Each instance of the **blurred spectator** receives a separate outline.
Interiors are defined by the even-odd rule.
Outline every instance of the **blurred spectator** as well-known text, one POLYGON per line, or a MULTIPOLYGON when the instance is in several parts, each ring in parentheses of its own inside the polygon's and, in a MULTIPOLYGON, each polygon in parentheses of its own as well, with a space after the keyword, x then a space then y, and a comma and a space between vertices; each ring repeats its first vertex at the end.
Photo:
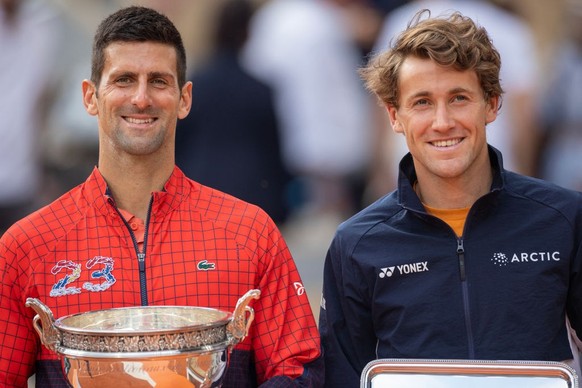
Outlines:
POLYGON ((543 136, 540 166, 540 173, 541 177, 568 188, 582 191, 582 115, 581 103, 582 99, 582 3, 578 0, 567 0, 564 17, 566 30, 566 37, 557 48, 554 61, 551 65, 550 78, 546 91, 540 94, 541 111, 540 118, 543 136))
POLYGON ((247 38, 249 24, 253 11, 251 3, 245 0, 226 1, 218 15, 215 38, 215 52, 208 62, 192 74, 193 102, 190 114, 178 124, 176 145, 176 163, 190 178, 260 206, 278 223, 285 221, 288 211, 285 191, 289 176, 281 161, 278 127, 271 90, 264 84, 248 74, 240 65, 238 56, 247 38))
POLYGON ((60 1, 59 6, 63 14, 60 23, 67 42, 60 45, 58 55, 55 61, 53 76, 58 82, 48 114, 42 139, 42 154, 45 171, 45 183, 43 190, 44 202, 49 203, 73 187, 85 181, 96 164, 98 153, 98 133, 95 129, 97 124, 95 117, 88 115, 79 97, 81 93, 80 86, 81 81, 90 76, 91 37, 98 20, 108 10, 113 10, 115 5, 111 3, 92 5, 84 4, 82 18, 76 9, 60 1))
POLYGON ((396 8, 405 4, 409 2, 411 0, 370 0, 370 3, 377 9, 378 9, 381 14, 385 16, 386 15, 391 12, 396 8))
POLYGON ((60 39, 58 14, 49 4, 41 0, 0 0, 0 84, 4 85, 0 98, 0 136, 2 140, 0 144, 0 234, 12 224, 39 205, 39 195, 42 182, 42 167, 38 144, 40 138, 53 80, 52 73, 60 39))
POLYGON ((342 15, 344 28, 350 36, 352 42, 360 51, 363 57, 363 61, 372 49, 379 33, 385 13, 392 7, 398 4, 406 3, 406 0, 391 0, 384 4, 379 4, 375 1, 371 0, 330 0, 335 4, 336 8, 342 15))
MULTIPOLYGON (((388 14, 374 50, 379 51, 388 47, 394 37, 406 27, 407 23, 418 10, 425 8, 430 9, 434 16, 459 11, 487 29, 503 60, 501 68, 501 84, 504 90, 503 104, 496 121, 490 124, 487 132, 488 142, 502 151, 504 158, 504 165, 507 169, 528 175, 535 175, 535 157, 538 144, 538 132, 535 119, 535 97, 538 90, 538 78, 540 63, 532 30, 521 17, 502 8, 487 0, 414 0, 403 6, 397 8, 388 14)), ((394 176, 385 171, 396 171, 395 167, 407 150, 404 137, 396 135, 385 129, 382 133, 386 139, 376 142, 385 160, 378 162, 378 174, 370 183, 379 187, 372 187, 370 196, 375 197, 389 189, 386 184, 395 185, 395 178, 386 183, 386 176, 394 176)), ((387 116, 383 125, 389 127, 387 116)))
POLYGON ((284 161, 290 172, 298 177, 305 194, 299 208, 299 214, 344 215, 353 211, 354 205, 353 186, 361 179, 369 161, 370 137, 369 117, 370 113, 369 99, 356 72, 361 60, 361 54, 350 33, 346 19, 338 2, 330 0, 270 0, 263 5, 253 20, 250 39, 244 57, 248 69, 273 87, 275 93, 277 113, 281 123, 282 152, 284 161))

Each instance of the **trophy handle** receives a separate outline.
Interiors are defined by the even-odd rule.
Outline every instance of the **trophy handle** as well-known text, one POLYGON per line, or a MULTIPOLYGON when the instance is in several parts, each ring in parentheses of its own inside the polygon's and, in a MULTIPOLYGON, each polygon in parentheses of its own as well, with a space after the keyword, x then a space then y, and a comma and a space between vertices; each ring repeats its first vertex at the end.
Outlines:
POLYGON ((51 351, 56 352, 57 345, 60 345, 60 334, 54 325, 54 318, 51 310, 39 300, 35 298, 27 298, 25 305, 31 308, 37 312, 37 314, 33 319, 33 327, 38 334, 43 344, 51 351))
POLYGON ((226 328, 231 337, 231 345, 235 345, 237 343, 242 341, 247 336, 250 326, 254 319, 255 314, 253 308, 248 305, 252 299, 258 299, 261 292, 257 289, 253 289, 246 292, 238 301, 234 310, 232 319, 228 324, 226 328))

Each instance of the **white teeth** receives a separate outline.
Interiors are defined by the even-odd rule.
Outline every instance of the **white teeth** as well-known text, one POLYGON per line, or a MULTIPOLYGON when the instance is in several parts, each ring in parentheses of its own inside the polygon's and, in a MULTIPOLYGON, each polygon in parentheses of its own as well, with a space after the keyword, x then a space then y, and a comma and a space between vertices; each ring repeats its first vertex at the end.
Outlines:
POLYGON ((126 117, 126 120, 131 123, 136 124, 149 124, 153 122, 154 120, 153 118, 145 119, 139 119, 130 117, 126 117))
POLYGON ((434 146, 439 147, 449 147, 457 144, 462 140, 458 139, 450 139, 452 140, 437 141, 432 143, 434 146))

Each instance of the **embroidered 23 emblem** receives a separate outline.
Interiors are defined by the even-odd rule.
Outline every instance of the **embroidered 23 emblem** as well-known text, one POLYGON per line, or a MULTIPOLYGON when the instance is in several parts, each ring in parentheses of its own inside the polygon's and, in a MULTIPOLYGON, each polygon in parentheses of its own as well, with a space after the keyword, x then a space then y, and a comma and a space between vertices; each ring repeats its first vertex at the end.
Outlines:
MULTIPOLYGON (((67 287, 81 276, 81 265, 68 260, 61 260, 51 269, 51 273, 55 275, 64 270, 69 270, 66 274, 54 284, 49 295, 55 297, 67 295, 78 294, 83 290, 73 286, 67 287)), ((114 266, 114 261, 111 257, 95 256, 86 263, 86 268, 91 269, 98 265, 102 265, 91 273, 91 278, 96 279, 104 279, 104 282, 98 283, 85 282, 81 288, 94 292, 105 291, 114 284, 116 280, 112 273, 114 266)))

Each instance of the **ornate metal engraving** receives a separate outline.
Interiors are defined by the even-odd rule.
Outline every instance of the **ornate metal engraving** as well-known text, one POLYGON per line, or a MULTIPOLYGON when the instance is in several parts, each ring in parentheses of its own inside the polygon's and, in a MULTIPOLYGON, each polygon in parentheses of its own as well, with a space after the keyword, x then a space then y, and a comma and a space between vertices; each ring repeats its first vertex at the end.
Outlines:
POLYGON ((75 334, 64 332, 63 331, 61 345, 66 348, 92 352, 103 352, 116 353, 168 351, 170 350, 187 351, 199 348, 204 346, 217 344, 226 341, 226 331, 225 326, 215 327, 214 328, 194 330, 189 332, 168 334, 152 335, 132 335, 106 336, 75 334))

